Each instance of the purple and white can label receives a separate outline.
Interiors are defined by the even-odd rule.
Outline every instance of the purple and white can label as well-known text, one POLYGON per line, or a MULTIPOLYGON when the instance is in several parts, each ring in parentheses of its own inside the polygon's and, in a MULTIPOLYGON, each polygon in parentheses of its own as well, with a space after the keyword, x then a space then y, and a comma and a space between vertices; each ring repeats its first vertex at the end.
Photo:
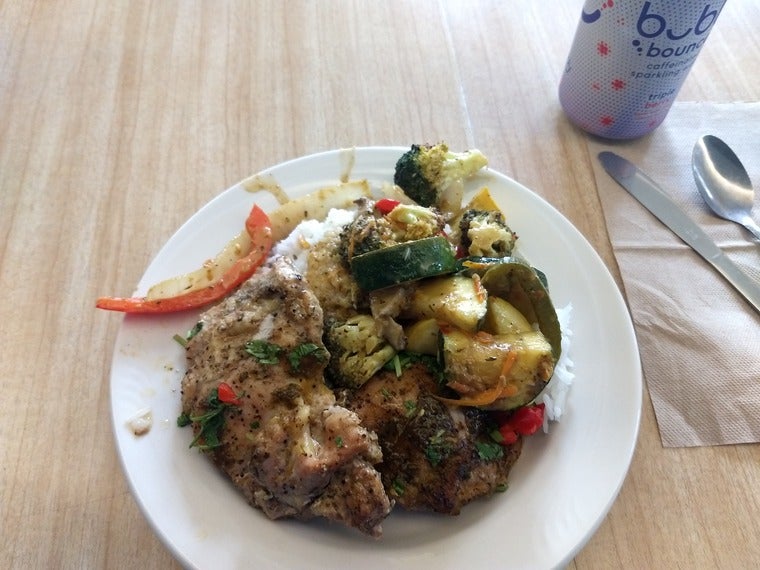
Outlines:
POLYGON ((706 40, 724 5, 726 0, 586 0, 559 87, 560 103, 570 120, 584 130, 602 137, 616 139, 631 139, 649 133, 662 123, 706 40))

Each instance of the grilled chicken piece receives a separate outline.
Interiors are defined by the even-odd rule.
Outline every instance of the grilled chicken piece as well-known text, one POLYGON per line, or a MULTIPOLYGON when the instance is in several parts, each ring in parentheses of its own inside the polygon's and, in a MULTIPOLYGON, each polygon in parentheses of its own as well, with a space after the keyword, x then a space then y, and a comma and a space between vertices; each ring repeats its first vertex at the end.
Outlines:
POLYGON ((357 314, 357 307, 366 302, 363 298, 363 294, 354 280, 347 265, 342 260, 340 254, 340 235, 333 233, 326 236, 309 249, 308 258, 308 265, 305 275, 322 308, 326 322, 335 321, 343 322, 357 314))
POLYGON ((493 426, 487 411, 447 405, 432 396, 437 388, 435 380, 424 365, 415 364, 398 377, 394 372, 382 371, 356 392, 347 395, 346 405, 360 416, 364 425, 378 434, 383 452, 383 462, 379 466, 387 492, 400 505, 409 510, 422 510, 454 515, 458 514, 463 506, 477 498, 490 495, 505 488, 510 470, 521 453, 522 438, 511 446, 498 446, 488 435, 493 426), (493 451, 501 457, 491 457, 493 451))
MULTIPOLYGON (((323 313, 317 300, 302 277, 285 258, 276 258, 270 267, 263 267, 235 293, 202 315, 202 329, 187 344, 188 369, 182 383, 182 410, 190 416, 199 416, 208 410, 208 399, 223 381, 229 384, 238 396, 240 404, 225 407, 219 447, 209 450, 209 456, 242 492, 251 504, 263 510, 270 518, 291 517, 304 519, 322 517, 348 525, 373 536, 381 535, 381 522, 389 513, 392 505, 382 485, 381 477, 373 466, 381 460, 381 451, 375 434, 362 427, 356 414, 336 404, 334 394, 322 381, 326 360, 305 356, 296 370, 287 357, 288 351, 311 344, 326 357, 322 341, 323 313), (283 348, 276 363, 264 364, 246 351, 246 344, 254 338, 283 348)), ((200 426, 193 424, 197 435, 200 426)))

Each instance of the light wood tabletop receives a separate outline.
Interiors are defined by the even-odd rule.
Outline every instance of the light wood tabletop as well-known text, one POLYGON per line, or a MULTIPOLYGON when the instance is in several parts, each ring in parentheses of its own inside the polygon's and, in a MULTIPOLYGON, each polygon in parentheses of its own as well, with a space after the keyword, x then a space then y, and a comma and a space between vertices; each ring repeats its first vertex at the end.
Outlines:
MULTIPOLYGON (((480 147, 492 165, 542 196, 570 220, 595 248, 618 284, 622 286, 599 201, 585 135, 567 122, 558 103, 557 88, 583 2, 469 1, 101 2, 73 1, 0 2, 0 320, 0 409, 0 568, 167 568, 179 566, 137 507, 123 474, 112 433, 109 393, 110 364, 121 316, 93 308, 98 295, 132 292, 148 264, 175 230, 205 203, 236 182, 264 168, 298 156, 341 147, 406 144, 442 140, 457 148, 480 147)), ((751 568, 760 564, 760 445, 665 449, 662 445, 650 400, 645 390, 639 439, 628 475, 608 515, 569 568, 751 568)), ((677 100, 735 102, 760 100, 760 4, 755 0, 729 0, 677 100)))

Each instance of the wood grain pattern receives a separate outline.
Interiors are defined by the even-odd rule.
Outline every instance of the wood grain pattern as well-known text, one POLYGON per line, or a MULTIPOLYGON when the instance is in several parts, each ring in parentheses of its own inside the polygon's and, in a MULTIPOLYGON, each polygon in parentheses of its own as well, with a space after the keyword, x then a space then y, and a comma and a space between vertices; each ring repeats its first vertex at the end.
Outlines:
MULTIPOLYGON (((483 1, 223 2, 71 2, 0 2, 0 286, 1 406, 0 439, 0 568, 170 568, 179 566, 153 533, 129 493, 112 442, 108 388, 109 360, 120 318, 92 309, 97 294, 131 292, 151 258, 182 222, 223 189, 266 166, 307 153, 344 146, 396 144, 444 139, 455 147, 476 146, 487 152, 494 167, 506 172, 550 201, 588 238, 620 283, 596 191, 584 136, 566 122, 556 101, 556 90, 582 2, 483 1)), ((760 498, 760 445, 689 449, 662 449, 650 401, 645 397, 640 439, 631 471, 608 517, 570 566, 574 568, 750 568, 760 562, 760 498)), ((729 0, 678 100, 755 101, 760 97, 760 5, 754 0, 729 0)))

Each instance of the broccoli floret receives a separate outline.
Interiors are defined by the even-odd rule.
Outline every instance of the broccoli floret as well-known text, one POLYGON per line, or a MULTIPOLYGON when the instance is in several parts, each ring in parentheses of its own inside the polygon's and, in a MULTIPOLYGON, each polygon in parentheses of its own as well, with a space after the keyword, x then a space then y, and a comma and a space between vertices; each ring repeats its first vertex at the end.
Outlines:
POLYGON ((403 242, 422 239, 438 235, 445 228, 445 221, 442 215, 437 210, 414 205, 400 204, 384 216, 367 205, 352 222, 345 227, 341 233, 339 251, 344 262, 348 264, 353 257, 371 251, 395 245, 403 242))
POLYGON ((375 216, 372 211, 368 210, 359 213, 355 219, 342 230, 340 238, 339 252, 344 262, 348 265, 353 257, 371 251, 392 245, 396 243, 393 237, 393 229, 389 223, 381 217, 375 216))
POLYGON ((446 144, 440 143, 433 145, 412 145, 411 149, 402 155, 395 165, 394 181, 408 196, 423 206, 439 205, 443 206, 448 194, 453 191, 461 196, 461 188, 464 180, 488 164, 487 159, 477 148, 462 152, 451 152, 446 144))
POLYGON ((462 215, 459 225, 461 236, 461 246, 467 250, 468 255, 483 257, 505 257, 511 254, 515 246, 516 236, 512 230, 508 227, 501 212, 494 211, 468 210, 462 215))
POLYGON ((384 217, 394 225, 394 237, 397 242, 402 242, 428 238, 440 234, 445 226, 445 220, 436 209, 407 204, 399 204, 384 217))
POLYGON ((375 324, 374 318, 369 315, 357 315, 342 323, 334 323, 328 326, 325 335, 325 344, 331 355, 330 361, 326 370, 327 377, 336 385, 348 388, 358 388, 364 384, 390 360, 395 356, 396 352, 380 334, 375 324))

